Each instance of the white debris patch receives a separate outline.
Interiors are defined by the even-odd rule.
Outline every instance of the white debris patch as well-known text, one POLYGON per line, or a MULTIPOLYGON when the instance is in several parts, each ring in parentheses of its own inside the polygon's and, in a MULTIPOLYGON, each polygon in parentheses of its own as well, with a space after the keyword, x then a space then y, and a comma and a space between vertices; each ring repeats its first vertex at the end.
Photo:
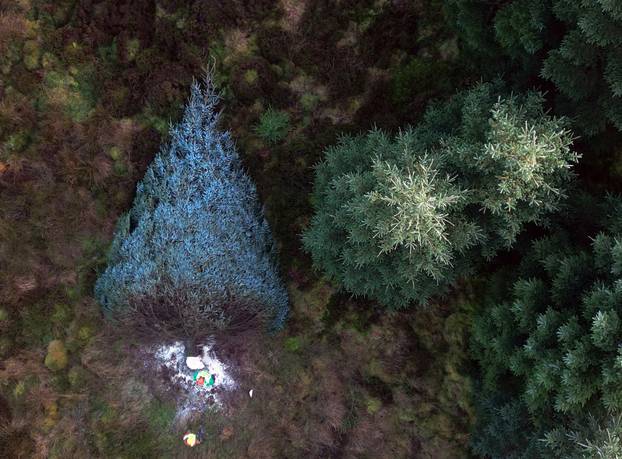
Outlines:
POLYGON ((199 370, 205 368, 205 366, 200 356, 190 356, 186 358, 186 366, 191 369, 194 370, 199 370))
POLYGON ((210 345, 203 346, 201 355, 197 356, 187 355, 183 342, 176 342, 170 345, 153 347, 150 353, 154 356, 155 370, 166 380, 170 381, 171 390, 175 391, 178 401, 178 420, 182 420, 194 412, 203 412, 206 408, 218 409, 222 407, 222 395, 224 391, 229 391, 236 388, 237 384, 227 371, 226 365, 217 358, 210 345))
POLYGON ((224 365, 213 353, 210 346, 203 346, 202 351, 202 361, 209 370, 209 374, 216 374, 216 381, 219 381, 222 387, 229 390, 235 388, 236 384, 227 372, 224 365))

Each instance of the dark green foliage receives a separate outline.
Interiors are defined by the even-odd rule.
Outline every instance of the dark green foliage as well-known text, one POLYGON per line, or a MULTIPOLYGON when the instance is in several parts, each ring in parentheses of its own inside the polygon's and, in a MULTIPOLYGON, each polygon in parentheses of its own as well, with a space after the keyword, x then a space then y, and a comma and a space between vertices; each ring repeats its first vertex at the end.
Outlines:
POLYGON ((604 129, 606 122, 611 122, 617 129, 622 129, 622 110, 620 106, 622 102, 622 74, 620 65, 622 60, 619 48, 622 43, 622 17, 619 6, 615 6, 610 2, 592 1, 570 2, 566 0, 557 0, 554 4, 554 11, 560 20, 564 21, 568 30, 559 46, 548 54, 542 69, 542 75, 553 82, 561 93, 575 109, 577 120, 587 133, 595 133, 604 129))
POLYGON ((517 0, 502 6, 496 14, 494 27, 496 39, 504 49, 508 50, 514 57, 518 57, 525 53, 529 55, 533 55, 543 48, 551 14, 547 1, 539 0, 517 0))
MULTIPOLYGON (((439 85, 438 79, 440 75, 446 74, 448 70, 448 64, 443 61, 413 57, 393 71, 391 83, 391 97, 394 104, 399 107, 405 107, 417 96, 428 93, 434 89, 438 89, 439 85)), ((445 84, 442 86, 449 86, 445 84)))
POLYGON ((462 57, 465 64, 473 69, 477 75, 492 77, 503 74, 523 87, 526 79, 539 72, 541 65, 541 54, 557 40, 552 25, 554 17, 551 11, 550 0, 496 0, 484 2, 476 0, 443 0, 445 14, 448 21, 458 34, 462 57))
POLYGON ((465 51, 476 51, 478 55, 489 57, 493 57, 499 54, 499 45, 495 42, 494 30, 489 24, 503 0, 492 3, 473 0, 443 0, 444 8, 449 24, 452 24, 458 33, 465 51))
POLYGON ((540 457, 544 448, 529 418, 529 414, 524 404, 518 399, 511 400, 500 394, 476 401, 477 416, 477 426, 471 436, 473 451, 482 457, 488 457, 508 459, 527 459, 540 457))
MULTIPOLYGON (((475 320, 473 335, 473 355, 481 366, 483 399, 498 410, 504 405, 495 402, 498 393, 502 391, 514 406, 522 405, 528 414, 529 424, 513 430, 524 435, 539 436, 541 432, 584 420, 586 411, 599 412, 622 409, 622 352, 618 345, 622 339, 620 319, 622 300, 622 254, 620 204, 611 201, 606 229, 593 236, 591 247, 583 248, 578 241, 586 241, 590 234, 583 234, 575 242, 569 233, 558 228, 555 235, 535 242, 530 252, 525 256, 520 276, 507 300, 487 306, 475 320)), ((496 457, 506 457, 494 443, 499 435, 511 427, 511 423, 495 426, 498 421, 485 416, 480 416, 480 426, 474 442, 478 447, 478 452, 496 457)), ((526 441, 516 449, 524 450, 530 442, 526 441)), ((546 438, 553 438, 554 431, 546 438)))
POLYGON ((574 118, 578 127, 588 135, 602 131, 608 122, 622 130, 622 53, 619 48, 622 43, 622 3, 611 0, 502 0, 491 2, 481 2, 470 0, 445 0, 445 7, 448 17, 459 34, 463 47, 474 56, 478 70, 486 74, 498 72, 504 70, 509 73, 516 70, 520 76, 516 81, 524 85, 525 75, 522 70, 529 67, 533 77, 538 74, 554 83, 559 93, 558 108, 574 118))
POLYGON ((260 117, 259 122, 255 128, 255 132, 262 138, 272 144, 276 144, 285 138, 290 129, 289 113, 276 110, 270 107, 260 117))
POLYGON ((343 138, 326 152, 326 160, 317 168, 314 195, 316 211, 311 226, 304 236, 305 247, 313 256, 315 265, 350 292, 375 298, 391 308, 403 307, 412 301, 425 303, 430 296, 442 293, 459 277, 472 270, 482 255, 489 258, 500 249, 510 247, 525 224, 545 222, 547 213, 555 209, 571 176, 569 168, 578 156, 570 150, 571 138, 564 121, 544 115, 541 96, 535 93, 498 99, 498 90, 491 84, 484 84, 455 96, 447 103, 430 108, 417 128, 404 130, 392 138, 377 129, 364 136, 343 138))

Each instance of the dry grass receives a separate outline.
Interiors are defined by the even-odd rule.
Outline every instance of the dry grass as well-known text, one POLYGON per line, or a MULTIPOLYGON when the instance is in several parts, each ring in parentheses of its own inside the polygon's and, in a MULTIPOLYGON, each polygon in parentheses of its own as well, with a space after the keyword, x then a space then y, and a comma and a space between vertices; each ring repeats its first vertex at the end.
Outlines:
POLYGON ((250 32, 247 31, 240 28, 236 28, 230 30, 225 33, 224 38, 225 47, 234 55, 250 55, 256 46, 253 41, 250 32))
POLYGON ((33 442, 30 436, 30 427, 28 422, 24 419, 0 420, 0 455, 9 459, 26 459, 35 454, 33 442))
POLYGON ((379 440, 381 441, 378 429, 374 422, 368 415, 359 420, 354 428, 350 433, 346 447, 346 457, 357 457, 370 451, 381 451, 379 440))
POLYGON ((0 52, 6 52, 9 45, 13 40, 21 39, 27 37, 28 27, 28 23, 24 17, 20 14, 14 13, 4 13, 0 12, 0 52))
POLYGON ((281 19, 281 27, 288 32, 295 33, 298 31, 298 27, 301 20, 307 7, 307 0, 280 0, 280 6, 283 11, 283 15, 281 19))
POLYGON ((88 438, 87 434, 88 426, 88 403, 82 401, 77 403, 69 410, 67 414, 60 419, 46 437, 49 444, 48 448, 55 453, 57 457, 68 458, 86 458, 90 456, 88 448, 88 438))
POLYGON ((110 331, 107 329, 105 333, 101 333, 92 338, 87 347, 83 349, 80 355, 81 364, 92 373, 96 375, 105 375, 105 381, 101 380, 101 384, 108 384, 112 382, 120 383, 126 376, 126 368, 123 361, 118 360, 120 354, 116 353, 116 358, 112 358, 110 350, 115 348, 115 342, 111 335, 110 331))
POLYGON ((44 354, 42 351, 24 350, 0 362, 0 381, 16 381, 21 380, 28 376, 34 375, 40 378, 45 378, 48 373, 47 369, 43 366, 44 354))
POLYGON ((212 307, 206 309, 203 298, 198 302, 192 291, 192 284, 185 287, 177 286, 165 277, 161 277, 160 281, 153 292, 146 295, 137 295, 129 299, 126 310, 115 312, 114 320, 117 327, 128 335, 139 339, 144 342, 155 343, 164 341, 186 341, 205 342, 212 337, 221 342, 230 339, 234 340, 239 335, 244 336, 249 330, 264 330, 270 320, 263 306, 251 300, 240 300, 233 298, 226 300, 215 300, 212 307))
POLYGON ((96 144, 104 151, 108 152, 112 148, 117 148, 129 160, 131 160, 130 152, 137 134, 141 128, 135 120, 128 118, 110 120, 108 119, 102 119, 100 123, 100 128, 94 130, 93 134, 96 139, 96 144))

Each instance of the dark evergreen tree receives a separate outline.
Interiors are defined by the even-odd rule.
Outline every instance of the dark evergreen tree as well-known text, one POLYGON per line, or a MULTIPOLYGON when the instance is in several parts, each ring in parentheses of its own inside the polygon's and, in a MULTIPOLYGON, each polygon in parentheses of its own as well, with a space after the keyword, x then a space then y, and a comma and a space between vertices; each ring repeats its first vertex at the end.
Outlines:
POLYGON ((468 69, 477 77, 488 79, 502 76, 511 87, 519 92, 531 88, 536 84, 540 74, 543 60, 548 52, 559 43, 557 20, 551 9, 551 0, 443 0, 445 15, 448 22, 458 35, 459 55, 463 66, 468 69))
POLYGON ((485 397, 474 400, 477 414, 477 422, 474 430, 471 434, 471 445, 474 452, 480 457, 491 457, 495 459, 532 459, 544 457, 546 449, 539 436, 545 433, 533 424, 526 406, 519 398, 508 396, 508 388, 500 388, 501 392, 493 395, 487 392, 485 397))
POLYGON ((512 431, 523 438, 524 443, 516 448, 517 455, 531 449, 535 439, 545 434, 552 441, 558 437, 555 429, 588 420, 585 413, 601 413, 622 408, 622 330, 620 319, 622 312, 622 234, 621 203, 611 198, 607 205, 610 217, 599 234, 573 234, 574 229, 555 229, 555 235, 537 241, 524 259, 520 277, 514 284, 508 300, 487 305, 474 321, 473 355, 480 365, 482 377, 481 398, 485 401, 474 438, 474 445, 479 453, 495 457, 506 457, 506 451, 499 449, 497 436, 512 431), (523 425, 516 419, 503 420, 489 415, 509 405, 522 412, 523 425), (590 241, 592 247, 583 248, 581 241, 590 241), (503 403, 497 402, 500 393, 504 395, 503 403), (524 419, 529 419, 529 425, 524 425, 524 419))
POLYGON ((598 132, 604 129, 607 122, 612 123, 617 129, 622 130, 622 3, 608 0, 583 0, 579 1, 554 0, 553 11, 568 29, 560 45, 550 51, 543 65, 542 75, 554 83, 562 95, 562 103, 568 106, 579 125, 589 134, 598 132))
POLYGON ((498 90, 493 84, 482 84, 428 110, 423 120, 416 128, 403 131, 393 138, 377 130, 363 136, 342 138, 337 145, 328 149, 323 163, 318 166, 314 192, 315 216, 303 239, 317 267, 350 292, 375 298, 391 308, 403 307, 414 301, 425 303, 430 296, 442 293, 460 276, 472 270, 481 256, 490 257, 500 249, 510 247, 526 223, 544 223, 548 213, 555 209, 571 176, 570 167, 578 158, 570 149, 572 139, 564 120, 550 117, 543 112, 541 95, 535 93, 499 99, 498 90))
POLYGON ((486 76, 503 70, 511 77, 511 72, 517 72, 522 80, 526 79, 523 70, 527 68, 534 76, 539 73, 546 79, 554 83, 559 92, 558 108, 574 118, 577 127, 587 134, 592 134, 602 131, 609 122, 622 131, 622 2, 615 0, 500 0, 489 2, 473 0, 444 0, 445 8, 449 19, 459 34, 463 46, 471 56, 476 56, 477 70, 486 76))
POLYGON ((208 76, 203 87, 195 83, 181 123, 171 129, 171 140, 156 157, 138 186, 132 209, 120 218, 108 258, 108 266, 98 279, 95 288, 96 297, 109 317, 138 331, 150 330, 183 338, 242 328, 260 322, 277 328, 282 326, 288 309, 287 294, 281 283, 275 264, 274 242, 257 197, 255 186, 243 170, 229 133, 218 131, 217 97, 208 76))

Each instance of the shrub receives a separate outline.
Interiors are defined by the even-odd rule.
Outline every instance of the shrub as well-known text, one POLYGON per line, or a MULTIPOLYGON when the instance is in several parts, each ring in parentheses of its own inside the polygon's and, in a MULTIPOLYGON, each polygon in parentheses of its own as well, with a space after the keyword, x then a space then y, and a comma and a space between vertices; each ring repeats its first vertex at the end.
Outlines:
POLYGON ((87 370, 83 367, 79 365, 75 365, 68 371, 67 378, 70 385, 73 390, 81 390, 85 388, 89 380, 89 374, 87 370))
POLYGON ((34 304, 29 307, 19 311, 20 315, 20 327, 19 340, 25 345, 43 346, 53 340, 54 336, 54 325, 49 319, 50 313, 44 305, 40 304, 34 304))
POLYGON ((286 339, 284 344, 286 349, 291 352, 296 352, 300 350, 302 346, 302 339, 298 336, 294 336, 286 339))
POLYGON ((23 50, 23 61, 24 65, 27 69, 32 71, 37 69, 40 64, 40 60, 41 52, 39 43, 35 40, 29 40, 24 43, 23 50))
POLYGON ((0 358, 4 358, 9 355, 10 352, 13 346, 13 344, 10 338, 6 336, 2 336, 1 338, 0 336, 0 358))
POLYGON ((259 75, 256 69, 250 69, 246 70, 244 74, 244 79, 246 83, 250 85, 254 85, 257 81, 259 77, 259 75))
POLYGON ((500 249, 510 247, 526 223, 545 223, 547 214, 556 209, 571 174, 570 167, 578 158, 570 149, 572 139, 564 120, 550 117, 543 112, 541 95, 535 93, 498 99, 495 85, 485 84, 459 94, 444 104, 431 107, 418 127, 404 131, 392 138, 377 129, 363 136, 341 138, 339 143, 326 151, 326 158, 317 168, 313 197, 316 213, 303 238, 305 248, 311 253, 315 265, 348 291, 376 299, 393 308, 403 307, 414 300, 424 304, 432 295, 443 293, 457 278, 472 270, 481 255, 489 258, 500 249))
POLYGON ((46 366, 51 370, 56 371, 63 369, 67 366, 68 362, 68 358, 66 349, 63 342, 60 340, 52 340, 49 344, 47 354, 44 362, 46 366))
POLYGON ((285 138, 290 129, 290 124, 289 113, 275 110, 270 107, 260 117, 259 122, 255 128, 255 132, 262 138, 270 143, 275 144, 279 142, 285 138))
POLYGON ((306 92, 300 98, 300 103, 305 112, 310 112, 316 108, 320 101, 320 96, 314 93, 306 92))
MULTIPOLYGON (((523 412, 521 425, 510 429, 511 423, 518 424, 518 418, 508 417, 504 422, 493 416, 480 416, 480 427, 475 436, 477 444, 488 446, 477 449, 479 453, 497 457, 507 457, 505 452, 491 446, 496 438, 507 438, 508 429, 532 439, 548 431, 547 439, 554 438, 554 429, 585 421, 585 412, 601 413, 622 408, 622 351, 618 345, 622 340, 621 314, 622 221, 619 216, 622 205, 614 202, 608 212, 614 216, 607 223, 604 230, 595 235, 589 248, 584 248, 565 231, 557 230, 557 235, 537 241, 525 257, 521 272, 506 300, 492 303, 484 308, 474 321, 473 356, 479 363, 482 375, 482 397, 492 408, 489 412, 494 413, 510 405, 519 406, 523 412), (501 392, 510 402, 499 403, 493 402, 501 392)), ((527 441, 516 446, 518 450, 526 448, 527 441)))
POLYGON ((42 103, 46 104, 46 109, 52 109, 54 105, 60 107, 64 113, 77 123, 87 120, 93 113, 99 98, 98 89, 94 83, 95 77, 94 75, 95 71, 91 66, 83 66, 66 72, 52 71, 46 72, 45 79, 45 96, 42 103))
POLYGON ((274 242, 258 201, 255 186, 244 172, 229 133, 216 130, 219 116, 216 110, 218 98, 207 76, 204 88, 195 82, 182 122, 171 129, 171 142, 159 152, 137 188, 133 209, 120 218, 108 257, 108 266, 96 282, 95 293, 107 316, 138 331, 145 330, 178 338, 205 336, 220 331, 231 331, 267 322, 272 327, 282 327, 287 313, 287 295, 281 284, 275 263, 274 242))

